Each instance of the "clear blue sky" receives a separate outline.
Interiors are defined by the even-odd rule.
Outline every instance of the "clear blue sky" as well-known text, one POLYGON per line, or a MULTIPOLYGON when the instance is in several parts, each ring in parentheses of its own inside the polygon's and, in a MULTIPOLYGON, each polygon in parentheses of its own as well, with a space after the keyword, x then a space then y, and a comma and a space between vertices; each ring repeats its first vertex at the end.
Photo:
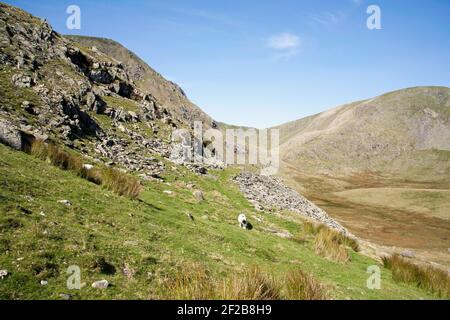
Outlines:
POLYGON ((20 7, 38 16, 47 18, 58 32, 105 37, 119 41, 137 54, 167 78, 181 85, 191 100, 217 120, 229 123, 259 127, 268 127, 320 112, 340 104, 372 97, 386 92, 411 86, 428 85, 450 86, 450 0, 330 0, 326 1, 306 0, 221 0, 147 0, 125 1, 103 0, 90 1, 86 0, 43 0, 35 1, 11 0, 6 2, 20 7), (71 4, 79 5, 82 12, 82 29, 75 32, 66 29, 66 8, 71 4), (369 30, 366 26, 367 8, 371 3, 381 7, 382 30, 369 30))

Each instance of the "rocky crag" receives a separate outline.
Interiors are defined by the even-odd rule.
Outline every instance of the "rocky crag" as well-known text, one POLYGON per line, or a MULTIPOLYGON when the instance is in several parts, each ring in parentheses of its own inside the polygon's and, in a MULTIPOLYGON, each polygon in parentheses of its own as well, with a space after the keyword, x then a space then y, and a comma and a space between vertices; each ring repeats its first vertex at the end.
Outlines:
MULTIPOLYGON (((191 116, 187 111, 173 116, 174 105, 161 103, 150 91, 144 89, 136 83, 137 78, 130 68, 121 62, 93 47, 85 47, 56 33, 45 20, 38 19, 19 9, 0 3, 0 64, 1 80, 6 89, 1 94, 0 115, 2 140, 13 147, 20 148, 25 144, 24 136, 56 141, 83 154, 94 161, 102 161, 112 166, 116 165, 128 170, 141 172, 144 177, 157 177, 165 168, 160 156, 169 159, 172 154, 170 146, 170 135, 173 130, 179 128, 191 128, 191 116)), ((218 163, 202 164, 185 164, 197 172, 206 172, 206 167, 218 167, 218 163)), ((216 124, 208 117, 204 116, 206 126, 212 127, 216 124)))

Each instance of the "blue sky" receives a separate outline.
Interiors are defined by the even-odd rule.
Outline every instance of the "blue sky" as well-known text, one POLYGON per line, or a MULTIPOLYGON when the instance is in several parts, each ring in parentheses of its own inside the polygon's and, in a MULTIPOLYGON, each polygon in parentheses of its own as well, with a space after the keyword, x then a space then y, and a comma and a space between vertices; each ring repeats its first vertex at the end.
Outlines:
POLYGON ((137 54, 164 76, 182 86, 191 100, 218 121, 258 127, 268 127, 320 112, 341 104, 372 97, 390 91, 412 86, 427 85, 450 86, 450 0, 328 0, 324 1, 308 0, 221 0, 147 0, 125 1, 103 0, 90 1, 86 0, 45 0, 35 1, 11 0, 6 2, 20 7, 38 16, 47 18, 57 32, 112 38, 120 42, 137 54), (373 3, 381 8, 382 30, 369 30, 366 25, 367 7, 373 3), (82 18, 81 30, 68 30, 66 8, 74 3, 81 8, 82 18))

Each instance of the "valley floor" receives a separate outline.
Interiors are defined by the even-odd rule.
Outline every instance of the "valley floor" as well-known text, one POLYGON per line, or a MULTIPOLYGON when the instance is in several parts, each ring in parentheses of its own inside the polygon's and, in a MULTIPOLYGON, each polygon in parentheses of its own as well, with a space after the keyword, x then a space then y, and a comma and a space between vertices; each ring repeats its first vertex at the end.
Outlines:
POLYGON ((290 167, 290 174, 283 177, 295 177, 288 180, 292 186, 306 195, 320 207, 346 227, 357 236, 378 245, 378 251, 389 253, 395 252, 400 253, 405 250, 412 251, 419 261, 436 263, 446 270, 450 267, 450 185, 449 181, 431 182, 401 181, 368 173, 346 178, 337 178, 307 175, 298 171, 293 174, 290 167))

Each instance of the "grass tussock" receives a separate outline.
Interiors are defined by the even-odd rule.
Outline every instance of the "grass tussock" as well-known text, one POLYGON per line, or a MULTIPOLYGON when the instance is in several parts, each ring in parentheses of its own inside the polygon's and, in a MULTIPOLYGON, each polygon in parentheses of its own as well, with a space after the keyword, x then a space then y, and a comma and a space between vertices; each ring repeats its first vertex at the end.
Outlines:
POLYGON ((217 284, 213 282, 207 270, 203 266, 196 264, 192 264, 188 268, 184 268, 176 272, 176 274, 171 276, 167 276, 161 280, 157 290, 155 291, 157 298, 170 300, 213 300, 218 298, 217 284))
POLYGON ((160 280, 152 296, 159 299, 178 300, 242 300, 246 301, 261 300, 322 300, 329 299, 329 294, 325 287, 318 282, 311 276, 299 270, 294 271, 277 280, 269 274, 265 273, 255 266, 248 269, 241 273, 233 275, 224 279, 216 279, 210 275, 208 271, 202 266, 198 264, 193 264, 178 270, 170 276, 166 276, 160 280))
POLYGON ((108 189, 122 196, 126 196, 134 199, 138 197, 141 190, 141 185, 137 179, 117 170, 106 168, 98 168, 88 169, 84 166, 81 158, 63 150, 58 146, 44 142, 40 140, 34 140, 31 146, 30 153, 35 156, 61 169, 74 172, 79 176, 98 185, 102 185, 108 189))
POLYGON ((316 253, 322 256, 337 262, 345 263, 350 262, 351 258, 347 248, 348 247, 355 251, 359 251, 359 247, 357 241, 346 236, 342 234, 335 230, 326 227, 322 227, 316 234, 314 244, 316 253))
POLYGON ((264 273, 257 267, 252 267, 243 274, 236 275, 230 279, 223 282, 221 298, 225 300, 278 300, 282 299, 280 287, 272 277, 264 273))
POLYGON ((127 196, 134 199, 138 197, 141 191, 141 185, 137 179, 117 170, 108 168, 103 170, 102 178, 103 184, 106 188, 113 191, 122 196, 127 196))
POLYGON ((291 239, 292 241, 297 243, 301 245, 303 245, 307 244, 308 241, 306 237, 302 234, 295 234, 291 239))
POLYGON ((396 254, 389 257, 384 257, 383 260, 384 266, 392 271, 393 279, 397 281, 415 285, 436 295, 443 298, 450 298, 450 277, 448 273, 442 270, 428 266, 420 266, 408 261, 396 254))
POLYGON ((315 235, 319 233, 322 229, 327 228, 326 226, 322 224, 318 224, 310 221, 304 221, 303 224, 303 230, 306 234, 315 235))
POLYGON ((328 300, 330 299, 328 291, 325 286, 319 283, 315 278, 299 269, 297 269, 288 273, 286 277, 286 284, 285 282, 286 289, 287 299, 292 300, 328 300))
POLYGON ((359 245, 356 239, 351 238, 341 233, 330 228, 323 224, 319 224, 309 221, 304 221, 303 224, 303 230, 306 234, 315 235, 316 235, 325 230, 326 232, 331 231, 334 235, 335 239, 336 237, 338 241, 339 242, 351 248, 353 251, 358 252, 360 251, 359 245))

